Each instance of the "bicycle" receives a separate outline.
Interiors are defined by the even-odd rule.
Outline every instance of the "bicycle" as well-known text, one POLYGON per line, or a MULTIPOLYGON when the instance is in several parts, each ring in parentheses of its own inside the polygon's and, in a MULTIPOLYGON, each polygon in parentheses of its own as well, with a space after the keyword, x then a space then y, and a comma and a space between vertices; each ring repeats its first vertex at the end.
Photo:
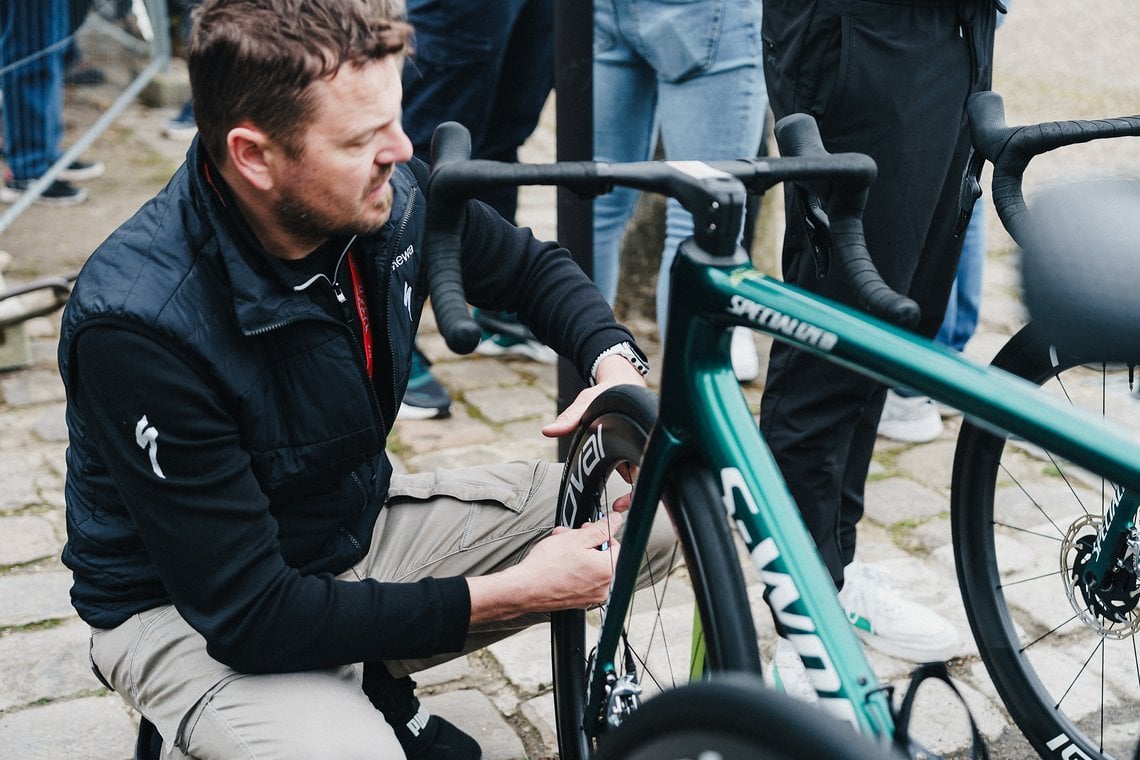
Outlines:
MULTIPOLYGON (((660 412, 654 394, 634 386, 618 386, 596 400, 571 444, 560 500, 559 523, 574 526, 610 508, 603 485, 621 466, 651 461, 662 466, 643 467, 638 476, 600 640, 592 651, 586 644, 586 613, 568 612, 552 615, 556 723, 561 758, 589 758, 607 726, 616 726, 636 709, 642 687, 634 681, 656 664, 636 660, 622 620, 632 598, 639 560, 649 539, 654 508, 661 496, 676 529, 697 602, 701 633, 693 659, 714 671, 761 672, 754 624, 738 613, 750 609, 735 546, 722 512, 722 483, 741 500, 738 518, 743 525, 762 507, 768 512, 746 539, 749 552, 763 555, 762 572, 782 578, 774 611, 806 655, 817 655, 816 682, 828 704, 863 732, 887 742, 894 724, 889 705, 836 598, 830 581, 742 397, 728 358, 728 327, 734 324, 757 326, 758 309, 748 315, 747 304, 765 302, 759 292, 771 287, 777 316, 797 308, 781 302, 789 295, 814 309, 805 295, 793 295, 752 268, 736 243, 746 192, 742 180, 758 193, 784 180, 814 181, 824 197, 831 181, 841 190, 829 205, 832 234, 847 241, 839 257, 858 282, 865 304, 902 322, 918 318, 918 306, 889 290, 873 269, 862 243, 862 194, 877 170, 866 155, 825 155, 811 119, 780 122, 782 152, 814 155, 734 162, 599 164, 584 162, 537 165, 466 161, 470 143, 461 125, 442 124, 434 136, 424 252, 431 266, 431 296, 436 321, 451 350, 465 354, 478 342, 479 331, 466 312, 458 264, 458 239, 466 197, 497 183, 560 185, 587 195, 601 193, 615 182, 676 197, 694 216, 695 235, 678 251, 661 383, 660 412), (703 424, 690 413, 716 404, 706 425, 719 433, 701 441, 701 450, 726 466, 710 470, 692 450, 686 451, 672 430, 700 431, 703 424), (780 492, 771 500, 754 505, 750 495, 764 492, 761 480, 780 492), (763 526, 785 521, 775 517, 782 514, 792 526, 773 537, 763 526), (620 641, 626 641, 624 660, 617 656, 620 641), (791 563, 795 555, 815 558, 791 563)), ((832 351, 842 333, 822 324, 801 334, 800 341, 832 351)), ((853 334, 862 322, 853 312, 846 329, 853 334)))
MULTIPOLYGON (((1068 461, 968 418, 960 429, 952 476, 951 519, 956 567, 971 628, 987 670, 1012 717, 1042 756, 1068 757, 1131 756, 1136 738, 1118 733, 1121 721, 1130 728, 1140 699, 1140 664, 1136 652, 1140 615, 1137 606, 1136 492, 1080 470, 1068 461), (1052 468, 1056 486, 1031 488, 1021 474, 1025 467, 1052 468), (1124 674, 1114 674, 1112 665, 1123 666, 1124 674)), ((1102 282, 1119 281, 1126 270, 1116 257, 1140 243, 1122 238, 1117 210, 1094 206, 1081 216, 1094 221, 1117 247, 1100 251, 1105 263, 1082 259, 1082 235, 1068 232, 1059 224, 1097 185, 1082 185, 1041 198, 1030 208, 1023 197, 1022 180, 1030 160, 1045 152, 1094 139, 1140 134, 1140 115, 1115 120, 1006 127, 1001 96, 984 92, 969 105, 973 140, 980 156, 993 163, 993 200, 1004 227, 1030 255, 1064 257, 1038 265, 1103 268, 1102 282)), ((1140 350, 1121 313, 1084 314, 1091 327, 1075 337, 1072 326, 1039 307, 1032 318, 997 354, 991 364, 1038 385, 1059 398, 1134 427, 1136 417, 1131 389, 1140 350)), ((1026 300, 1031 306, 1075 297, 1072 285, 1037 283, 1026 261, 1026 300)), ((1084 300, 1086 313, 1100 302, 1120 303, 1101 292, 1089 292, 1084 300)))
MULTIPOLYGON (((558 613, 552 619, 556 719, 562 758, 585 758, 604 747, 607 733, 636 713, 644 687, 669 688, 698 672, 762 671, 748 597, 728 522, 732 523, 763 580, 766 600, 778 625, 799 653, 825 710, 885 744, 910 742, 898 729, 890 698, 875 676, 844 613, 770 452, 766 449, 732 374, 728 351, 729 328, 742 324, 896 385, 910 387, 1128 487, 1140 487, 1140 448, 1119 430, 1042 396, 1034 385, 999 369, 979 366, 904 330, 917 316, 917 306, 884 285, 868 259, 860 228, 861 196, 875 172, 866 156, 826 154, 809 116, 789 116, 776 132, 783 157, 700 164, 691 162, 608 165, 589 162, 537 165, 506 165, 466 159, 461 137, 451 125, 438 131, 428 195, 432 226, 424 245, 433 261, 432 298, 440 330, 452 349, 462 353, 477 341, 476 328, 468 327, 455 260, 463 200, 481 187, 503 184, 558 184, 584 194, 603 192, 613 183, 674 196, 694 215, 696 234, 677 252, 659 397, 638 388, 615 388, 596 399, 571 443, 559 508, 559 523, 573 526, 608 510, 612 501, 608 483, 627 466, 639 467, 612 589, 596 636, 587 637, 587 615, 581 612, 558 613), (797 181, 820 199, 832 242, 833 264, 843 268, 866 313, 827 301, 755 271, 735 244, 744 197, 785 181, 797 181), (636 631, 635 579, 659 501, 673 521, 700 623, 689 652, 667 651, 662 660, 681 659, 682 677, 653 678, 654 661, 628 643, 636 631)), ((1036 747, 1050 747, 1059 734, 1030 736, 1036 747)), ((997 594, 975 584, 967 593, 997 594)))

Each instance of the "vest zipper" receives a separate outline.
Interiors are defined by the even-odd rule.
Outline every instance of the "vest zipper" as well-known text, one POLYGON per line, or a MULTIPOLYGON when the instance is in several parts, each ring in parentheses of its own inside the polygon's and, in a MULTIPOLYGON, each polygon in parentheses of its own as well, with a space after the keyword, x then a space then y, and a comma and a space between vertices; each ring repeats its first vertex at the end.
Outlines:
POLYGON ((328 284, 341 310, 342 318, 338 320, 323 315, 292 317, 245 333, 250 336, 262 335, 293 323, 307 320, 326 321, 338 325, 348 333, 357 358, 358 369, 366 387, 379 428, 385 441, 389 432, 372 380, 368 375, 365 365, 364 351, 352 327, 352 314, 347 297, 339 283, 338 273, 349 251, 357 236, 354 235, 343 248, 333 272, 333 279, 321 273, 292 288, 296 292, 304 292, 316 282, 322 280, 328 284))
MULTIPOLYGON (((369 376, 367 369, 367 363, 365 350, 352 327, 352 321, 354 317, 349 300, 339 282, 339 273, 357 236, 354 235, 348 242, 341 253, 334 268, 332 279, 324 278, 329 282, 335 298, 341 309, 342 315, 342 323, 347 329, 358 360, 357 364, 367 387, 370 399, 382 430, 386 437, 389 429, 375 389, 373 378, 369 376)), ((387 304, 385 303, 381 311, 385 313, 387 304)))
MULTIPOLYGON (((410 221, 419 192, 418 186, 413 184, 405 210, 397 229, 390 252, 389 258, 392 262, 399 251, 403 236, 410 221)), ((386 320, 386 325, 388 349, 391 355, 389 363, 392 373, 391 384, 394 414, 398 414, 399 399, 396 398, 396 360, 391 328, 391 320, 386 320)), ((384 286, 383 290, 387 298, 391 298, 390 289, 393 268, 390 264, 384 278, 384 286)), ((412 340, 414 349, 415 332, 412 333, 412 340)))

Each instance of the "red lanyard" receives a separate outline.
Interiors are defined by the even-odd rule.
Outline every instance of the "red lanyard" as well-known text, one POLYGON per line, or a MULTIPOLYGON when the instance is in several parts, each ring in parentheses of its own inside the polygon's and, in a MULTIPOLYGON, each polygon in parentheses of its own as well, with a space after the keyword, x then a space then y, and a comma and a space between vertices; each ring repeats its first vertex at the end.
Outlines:
POLYGON ((354 254, 351 250, 348 255, 348 260, 354 298, 357 314, 360 320, 366 368, 370 379, 373 375, 373 351, 372 334, 365 289, 363 280, 356 263, 354 254))

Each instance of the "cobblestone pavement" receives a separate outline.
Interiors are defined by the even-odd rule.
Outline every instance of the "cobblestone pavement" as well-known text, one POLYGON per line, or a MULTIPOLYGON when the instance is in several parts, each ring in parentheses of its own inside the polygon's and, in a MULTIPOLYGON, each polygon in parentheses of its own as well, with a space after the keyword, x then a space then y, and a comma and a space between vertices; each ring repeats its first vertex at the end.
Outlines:
MULTIPOLYGON (((58 559, 65 534, 62 484, 66 441, 63 392, 54 362, 58 315, 27 321, 22 336, 10 331, 0 341, 0 363, 28 341, 28 361, 0 374, 0 760, 75 758, 121 760, 131 756, 136 720, 117 696, 99 687, 86 664, 87 630, 68 605, 69 575, 58 559)), ((949 477, 957 423, 950 420, 940 438, 926 445, 878 444, 860 536, 859 554, 907 580, 908 593, 952 619, 962 633, 953 671, 997 758, 1015 758, 1033 755, 1010 725, 978 660, 958 594, 949 542, 949 477)), ((1108 115, 1136 111, 1139 65, 1119 65, 1126 49, 1135 59, 1136 19, 1129 0, 1111 2, 1059 29, 1046 26, 1066 16, 1061 0, 1018 1, 999 42, 998 90, 1004 86, 1013 123, 1055 116, 1108 115), (1112 72, 1091 67, 1066 69, 1033 41, 1043 36, 1073 43, 1065 54, 1093 47, 1080 41, 1111 33, 1121 33, 1112 72), (1030 96, 1046 87, 1057 89, 1043 106, 1030 96), (1088 83, 1112 83, 1110 95, 1088 83), (1130 106, 1119 106, 1121 92, 1130 106)), ((454 356, 428 324, 422 342, 439 378, 455 396, 452 419, 399 422, 392 447, 400 466, 412 471, 531 456, 556 457, 555 444, 539 436, 539 427, 555 413, 556 369, 526 361, 454 356)), ((478 738, 488 760, 555 756, 547 631, 535 628, 481 652, 421 674, 418 679, 427 708, 444 715, 478 738)), ((152 184, 179 161, 185 146, 158 139, 159 124, 172 111, 133 106, 93 149, 126 156, 92 192, 92 202, 72 212, 34 209, 0 241, 16 257, 8 274, 12 281, 67 270, 36 267, 38 253, 48 251, 63 214, 95 237, 53 262, 78 260, 139 203, 128 194, 141 176, 152 184)), ((966 353, 985 362, 1024 319, 1017 295, 1016 263, 992 218, 981 328, 966 353)), ((935 750, 961 754, 969 733, 959 712, 936 697, 918 715, 919 735, 932 737, 935 750)), ((554 236, 553 192, 537 189, 523 194, 520 219, 544 237, 554 236)), ((549 159, 554 151, 553 125, 548 117, 527 147, 524 160, 549 159)), ((907 663, 871 654, 879 675, 901 685, 910 671, 907 663)), ((633 322, 655 358, 659 353, 653 324, 633 322)), ((765 652, 773 641, 770 626, 760 632, 765 652)), ((745 388, 750 404, 758 404, 760 387, 745 388)), ((1114 153, 1104 163, 1121 161, 1114 153)))

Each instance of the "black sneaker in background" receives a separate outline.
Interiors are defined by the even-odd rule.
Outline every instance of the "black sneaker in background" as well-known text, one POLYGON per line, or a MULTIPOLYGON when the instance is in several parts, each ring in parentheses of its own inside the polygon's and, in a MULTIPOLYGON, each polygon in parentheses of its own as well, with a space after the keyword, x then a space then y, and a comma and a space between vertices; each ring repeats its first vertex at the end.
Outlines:
POLYGON ((81 182, 91 180, 99 177, 103 175, 105 171, 105 163, 98 161, 91 162, 79 160, 75 160, 66 168, 59 173, 58 179, 68 183, 73 182, 81 182))
MULTIPOLYGON (((64 180, 55 180, 35 201, 38 205, 69 206, 81 204, 87 199, 88 195, 86 189, 78 188, 64 180)), ((23 197, 27 190, 36 180, 9 180, 0 190, 0 202, 11 204, 17 202, 23 197)))

